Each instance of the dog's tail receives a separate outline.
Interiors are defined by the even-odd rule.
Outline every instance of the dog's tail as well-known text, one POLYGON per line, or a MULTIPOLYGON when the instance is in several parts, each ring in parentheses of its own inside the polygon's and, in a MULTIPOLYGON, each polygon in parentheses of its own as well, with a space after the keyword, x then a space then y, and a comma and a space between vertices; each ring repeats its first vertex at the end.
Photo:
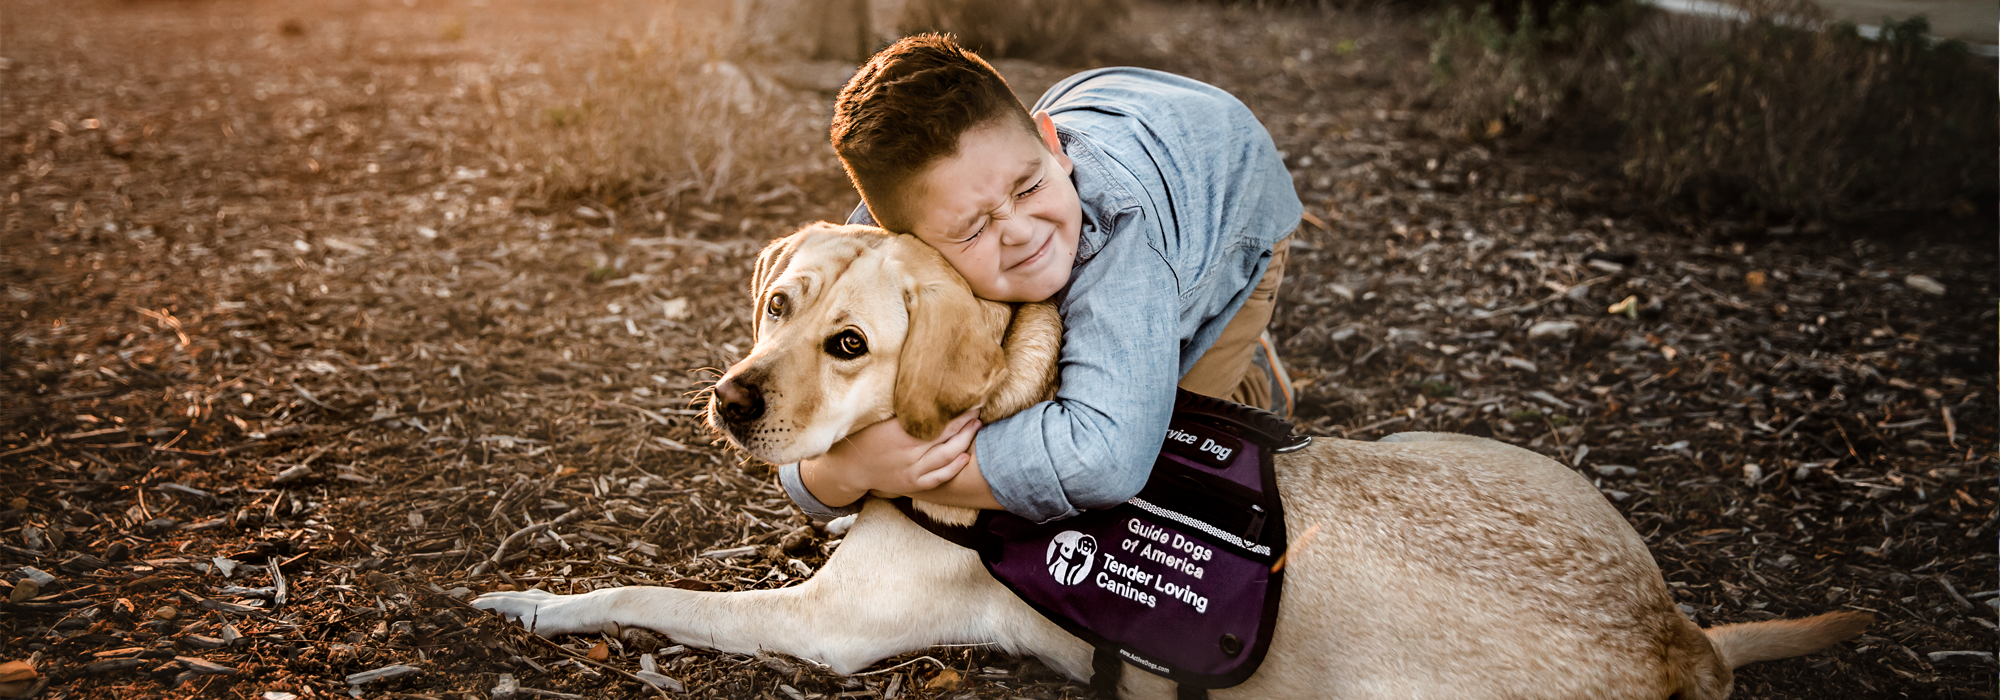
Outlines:
POLYGON ((1726 666, 1733 669, 1752 663, 1810 654, 1857 636, 1873 622, 1873 616, 1867 613, 1835 612, 1807 618, 1724 625, 1703 630, 1726 666))

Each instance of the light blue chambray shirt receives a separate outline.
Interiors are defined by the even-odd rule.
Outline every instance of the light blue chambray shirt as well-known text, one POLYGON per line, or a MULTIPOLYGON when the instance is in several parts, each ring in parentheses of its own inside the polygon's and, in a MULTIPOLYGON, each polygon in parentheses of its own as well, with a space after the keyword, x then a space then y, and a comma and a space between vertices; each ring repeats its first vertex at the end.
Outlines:
MULTIPOLYGON (((1151 70, 1123 67, 1081 72, 1048 89, 1033 108, 1050 112, 1064 150, 1074 163, 1072 178, 1082 205, 1082 224, 1070 284, 1055 298, 1065 327, 1059 367, 1060 388, 1056 398, 981 428, 975 440, 981 471, 1000 505, 1039 523, 1127 501, 1144 486, 1167 430, 1178 380, 1207 350, 1245 301, 1270 264, 1272 244, 1296 228, 1303 210, 1271 137, 1243 103, 1218 88, 1188 78, 1151 70)), ((792 466, 783 476, 788 492, 811 512, 828 513, 803 487, 792 466)), ((850 223, 875 223, 863 207, 850 216, 850 223)))

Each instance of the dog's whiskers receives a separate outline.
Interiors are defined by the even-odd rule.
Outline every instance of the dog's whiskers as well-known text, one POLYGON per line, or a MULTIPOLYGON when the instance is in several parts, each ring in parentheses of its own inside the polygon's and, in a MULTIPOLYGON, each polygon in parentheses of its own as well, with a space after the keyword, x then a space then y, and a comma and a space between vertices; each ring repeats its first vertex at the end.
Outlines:
POLYGON ((721 436, 722 434, 714 419, 718 409, 716 392, 713 384, 686 394, 690 407, 706 414, 711 419, 700 421, 703 426, 713 435, 721 436))
POLYGON ((690 406, 699 402, 713 403, 715 392, 715 388, 713 384, 693 391, 684 393, 683 396, 689 399, 690 406))

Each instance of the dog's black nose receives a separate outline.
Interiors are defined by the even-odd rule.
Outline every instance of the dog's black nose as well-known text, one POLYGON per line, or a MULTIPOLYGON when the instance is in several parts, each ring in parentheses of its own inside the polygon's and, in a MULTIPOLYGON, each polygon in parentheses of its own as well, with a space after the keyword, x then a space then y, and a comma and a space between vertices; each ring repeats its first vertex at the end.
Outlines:
POLYGON ((720 402, 720 414, 726 424, 739 425, 756 420, 764 414, 765 404, 761 390, 756 384, 745 381, 743 377, 725 377, 715 385, 716 400, 720 402))

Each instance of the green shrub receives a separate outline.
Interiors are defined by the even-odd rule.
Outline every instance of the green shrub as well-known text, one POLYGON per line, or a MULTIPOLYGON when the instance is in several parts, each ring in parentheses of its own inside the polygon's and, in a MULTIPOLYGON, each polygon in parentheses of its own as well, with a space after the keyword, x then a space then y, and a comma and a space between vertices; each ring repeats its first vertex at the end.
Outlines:
POLYGON ((1624 167, 1631 180, 1663 199, 1687 194, 1706 209, 1742 206, 1809 217, 1837 217, 1880 210, 1938 208, 1956 199, 1993 196, 2000 128, 1991 73, 1977 66, 1959 41, 1932 45, 1923 18, 1885 25, 1880 39, 1861 38, 1852 25, 1835 25, 1823 31, 1793 28, 1766 17, 1727 27, 1708 40, 1688 41, 1670 29, 1638 35, 1618 113, 1624 127, 1624 167))
POLYGON ((1112 31, 1129 11, 1127 0, 909 0, 901 28, 906 34, 933 31, 955 34, 961 44, 990 59, 1006 57, 1057 61, 1074 59, 1087 54, 1094 40, 1112 31))

